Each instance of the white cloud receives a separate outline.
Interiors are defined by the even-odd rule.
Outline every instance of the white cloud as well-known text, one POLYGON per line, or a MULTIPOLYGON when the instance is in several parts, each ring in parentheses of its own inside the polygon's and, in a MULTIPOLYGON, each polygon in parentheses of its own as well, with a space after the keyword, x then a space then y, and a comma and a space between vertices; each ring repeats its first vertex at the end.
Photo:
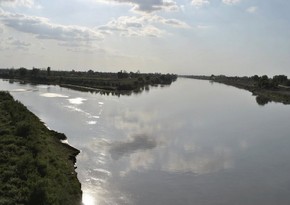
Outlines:
POLYGON ((28 49, 31 45, 31 43, 30 43, 16 39, 12 38, 7 38, 9 39, 5 42, 9 45, 13 47, 11 48, 14 48, 24 50, 28 50, 28 49))
POLYGON ((184 22, 176 19, 162 19, 161 22, 162 23, 175 27, 184 28, 190 28, 190 26, 184 22))
MULTIPOLYGON (((85 47, 81 47, 77 46, 79 47, 73 47, 67 48, 67 51, 75 53, 81 53, 90 54, 103 53, 103 54, 107 53, 107 51, 103 49, 95 47, 89 47, 83 48, 85 47)), ((90 121, 93 122, 95 121, 90 121)))
POLYGON ((107 2, 105 3, 111 2, 124 3, 129 4, 133 6, 133 11, 139 11, 149 13, 156 11, 162 10, 169 11, 175 11, 179 10, 179 8, 176 2, 171 0, 98 0, 96 1, 107 2))
POLYGON ((180 5, 180 10, 183 12, 185 12, 185 5, 180 5))
POLYGON ((20 40, 13 39, 13 40, 9 42, 9 44, 17 47, 27 47, 31 45, 31 44, 24 41, 20 41, 20 40))
POLYGON ((185 28, 190 28, 190 26, 184 22, 181 21, 176 19, 166 19, 160 16, 154 15, 145 15, 141 16, 122 16, 117 19, 111 21, 107 24, 103 26, 98 27, 98 30, 102 31, 104 33, 111 34, 115 32, 120 32, 122 36, 140 36, 159 37, 166 32, 157 28, 156 25, 167 25, 172 27, 185 28))
POLYGON ((153 26, 149 25, 149 26, 144 27, 144 29, 140 31, 141 35, 152 37, 161 37, 164 32, 164 31, 161 30, 153 26))
POLYGON ((255 6, 253 6, 248 8, 247 7, 246 12, 251 13, 255 13, 256 12, 258 8, 255 6))
POLYGON ((28 49, 32 44, 22 40, 17 39, 13 37, 9 37, 7 38, 2 38, 0 41, 0 50, 4 50, 2 49, 9 50, 28 50, 28 49))
POLYGON ((201 6, 208 5, 210 2, 208 0, 192 0, 191 3, 192 5, 198 8, 203 7, 201 6))
POLYGON ((90 42, 76 42, 66 41, 64 42, 62 41, 58 43, 58 46, 63 47, 65 47, 67 51, 73 52, 76 53, 84 53, 88 54, 103 53, 108 53, 107 50, 104 49, 99 47, 99 46, 90 42))
POLYGON ((34 0, 0 0, 0 5, 6 6, 10 6, 14 7, 18 6, 27 7, 31 8, 32 7, 35 5, 34 2, 34 0))
POLYGON ((4 25, 20 32, 34 34, 37 38, 42 39, 51 39, 61 41, 91 41, 103 39, 103 35, 101 33, 89 28, 79 26, 71 25, 64 25, 51 23, 49 19, 41 17, 24 15, 22 14, 17 14, 6 12, 0 10, 0 19, 4 25))
POLYGON ((240 0, 222 0, 223 3, 230 5, 236 4, 240 2, 240 0))
POLYGON ((196 28, 200 30, 206 30, 212 28, 210 26, 206 25, 197 25, 196 28))

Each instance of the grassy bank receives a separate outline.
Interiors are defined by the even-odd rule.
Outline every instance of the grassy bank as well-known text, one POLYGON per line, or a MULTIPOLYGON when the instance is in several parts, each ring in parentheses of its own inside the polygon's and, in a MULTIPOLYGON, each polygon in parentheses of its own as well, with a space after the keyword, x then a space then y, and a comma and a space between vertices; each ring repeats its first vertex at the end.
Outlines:
POLYGON ((53 204, 66 205, 80 204, 81 200, 81 188, 74 169, 75 157, 80 151, 68 145, 60 143, 60 139, 65 139, 65 135, 47 129, 45 125, 33 114, 24 106, 19 102, 14 100, 10 94, 6 92, 0 92, 0 145, 1 149, 0 158, 0 176, 1 180, 0 185, 0 205, 11 205, 23 204, 32 205, 46 205, 53 204))

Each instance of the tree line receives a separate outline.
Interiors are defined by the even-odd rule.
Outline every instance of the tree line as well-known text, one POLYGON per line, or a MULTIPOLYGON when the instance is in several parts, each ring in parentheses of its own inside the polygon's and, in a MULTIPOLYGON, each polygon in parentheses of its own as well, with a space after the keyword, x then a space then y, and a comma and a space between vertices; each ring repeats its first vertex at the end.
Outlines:
MULTIPOLYGON (((236 77, 230 77, 222 75, 214 76, 216 75, 212 75, 206 79, 211 80, 219 82, 223 82, 223 81, 231 83, 236 83, 247 84, 250 86, 259 88, 264 89, 277 89, 277 88, 282 86, 286 87, 290 86, 290 79, 285 75, 276 75, 271 78, 266 75, 264 75, 260 76, 256 75, 250 77, 244 76, 245 77, 240 77, 234 76, 236 77)), ((205 79, 206 77, 204 76, 199 79, 205 79)))
POLYGON ((91 70, 85 71, 77 71, 73 70, 69 71, 59 71, 53 70, 49 67, 46 69, 42 69, 34 68, 30 70, 22 67, 18 69, 0 69, 0 78, 13 79, 17 79, 35 83, 56 84, 67 84, 88 87, 95 88, 112 91, 128 91, 139 90, 145 86, 152 85, 169 85, 177 79, 177 75, 173 74, 150 73, 130 72, 123 70, 116 73, 110 72, 100 72, 91 70))

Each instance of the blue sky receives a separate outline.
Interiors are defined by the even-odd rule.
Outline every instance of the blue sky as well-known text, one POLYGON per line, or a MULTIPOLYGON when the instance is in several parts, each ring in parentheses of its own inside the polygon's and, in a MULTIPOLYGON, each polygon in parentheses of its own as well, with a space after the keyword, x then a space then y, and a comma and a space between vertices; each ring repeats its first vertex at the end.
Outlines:
POLYGON ((290 74, 290 2, 285 0, 166 0, 52 0, 48 1, 40 0, 0 0, 0 67, 37 67, 44 68, 49 66, 57 70, 83 70, 116 71, 123 70, 132 71, 189 74, 261 75, 290 74))

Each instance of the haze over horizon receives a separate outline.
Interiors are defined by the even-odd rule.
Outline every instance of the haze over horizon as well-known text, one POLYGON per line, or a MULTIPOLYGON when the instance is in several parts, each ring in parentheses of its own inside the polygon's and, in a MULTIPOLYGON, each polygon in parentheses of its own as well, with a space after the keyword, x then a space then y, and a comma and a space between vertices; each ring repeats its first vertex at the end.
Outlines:
POLYGON ((131 71, 188 74, 263 75, 284 74, 290 76, 290 2, 283 0, 183 0, 62 0, 44 1, 40 0, 0 0, 0 67, 4 68, 19 67, 50 67, 54 69, 72 70, 73 69, 86 71, 90 69, 107 72, 123 70, 131 71))

